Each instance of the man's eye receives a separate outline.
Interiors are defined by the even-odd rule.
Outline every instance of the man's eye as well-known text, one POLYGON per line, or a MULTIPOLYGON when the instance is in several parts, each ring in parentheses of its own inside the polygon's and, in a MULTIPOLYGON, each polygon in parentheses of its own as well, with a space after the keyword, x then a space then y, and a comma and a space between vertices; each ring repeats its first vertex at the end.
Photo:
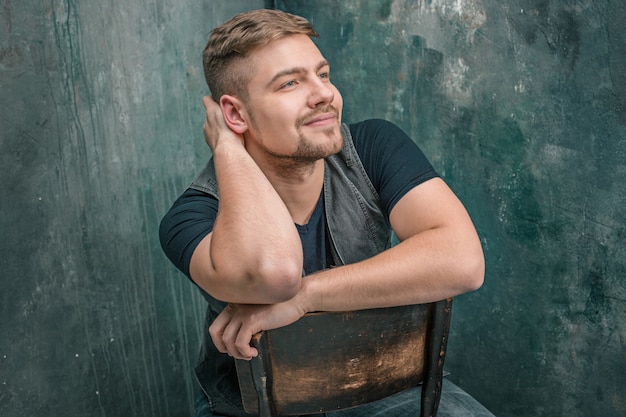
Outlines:
POLYGON ((324 72, 319 75, 320 78, 325 79, 329 79, 330 76, 328 72, 324 72))
POLYGON ((289 81, 281 85, 281 88, 286 88, 294 86, 296 83, 296 82, 292 80, 293 81, 289 81))

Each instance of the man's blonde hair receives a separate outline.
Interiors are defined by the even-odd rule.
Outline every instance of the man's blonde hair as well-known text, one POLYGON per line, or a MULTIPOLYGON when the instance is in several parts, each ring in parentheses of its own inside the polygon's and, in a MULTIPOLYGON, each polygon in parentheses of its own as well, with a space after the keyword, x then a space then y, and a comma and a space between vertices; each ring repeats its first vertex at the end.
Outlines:
POLYGON ((305 18, 277 10, 261 9, 238 14, 213 30, 203 51, 203 64, 206 81, 213 97, 217 101, 222 95, 227 94, 237 96, 243 99, 247 99, 247 85, 253 72, 250 61, 246 59, 252 51, 259 47, 289 35, 302 34, 317 38, 317 33, 305 18))

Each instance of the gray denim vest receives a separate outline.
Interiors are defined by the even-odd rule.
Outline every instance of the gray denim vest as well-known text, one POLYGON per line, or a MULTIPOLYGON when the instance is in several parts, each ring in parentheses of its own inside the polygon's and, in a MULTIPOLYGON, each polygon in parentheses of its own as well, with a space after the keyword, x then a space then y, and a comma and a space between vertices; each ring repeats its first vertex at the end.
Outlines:
MULTIPOLYGON (((343 148, 340 152, 325 159, 324 186, 325 209, 328 234, 330 239, 334 265, 343 265, 357 262, 371 257, 391 247, 391 230, 387 217, 381 209, 378 194, 371 182, 356 151, 348 126, 342 123, 343 148)), ((208 332, 205 332, 204 341, 196 372, 197 377, 203 389, 209 398, 213 411, 231 416, 250 416, 243 412, 233 359, 217 351, 212 342, 208 332)), ((190 187, 211 195, 219 199, 219 194, 212 157, 190 187)), ((206 329, 224 307, 224 303, 203 292, 209 304, 206 316, 206 329)))

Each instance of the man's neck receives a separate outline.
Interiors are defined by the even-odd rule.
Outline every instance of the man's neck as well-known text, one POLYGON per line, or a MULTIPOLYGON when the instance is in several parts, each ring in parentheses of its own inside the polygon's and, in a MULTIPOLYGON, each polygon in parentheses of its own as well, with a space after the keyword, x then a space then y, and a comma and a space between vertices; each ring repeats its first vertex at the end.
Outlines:
POLYGON ((324 172, 324 160, 319 160, 309 164, 293 164, 288 170, 285 165, 278 167, 273 164, 272 169, 262 169, 270 182, 277 192, 287 207, 295 223, 300 224, 306 224, 315 208, 323 186, 324 172))

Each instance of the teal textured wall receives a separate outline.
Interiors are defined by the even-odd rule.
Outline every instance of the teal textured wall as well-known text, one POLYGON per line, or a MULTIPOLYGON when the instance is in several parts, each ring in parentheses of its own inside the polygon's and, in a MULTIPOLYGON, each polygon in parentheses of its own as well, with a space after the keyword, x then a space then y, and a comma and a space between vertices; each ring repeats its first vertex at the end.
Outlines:
POLYGON ((368 117, 386 117, 398 123, 412 135, 467 206, 481 235, 487 262, 486 284, 480 291, 456 298, 447 366, 453 379, 500 416, 626 416, 626 115, 626 3, 617 1, 481 0, 382 0, 376 1, 277 1, 278 7, 308 16, 322 33, 318 44, 332 65, 332 77, 344 95, 346 121, 354 121, 368 117))
MULTIPOLYGON (((616 1, 377 0, 367 1, 275 1, 278 7, 308 16, 322 34, 319 44, 333 65, 333 77, 344 94, 346 121, 385 116, 409 131, 468 207, 481 234, 488 263, 486 284, 480 291, 456 298, 448 362, 452 378, 500 416, 621 416, 626 414, 626 213, 626 6, 616 1)), ((209 155, 201 135, 202 111, 199 99, 206 91, 200 68, 200 51, 211 28, 238 11, 263 6, 263 1, 189 1, 1 0, 0 5, 0 353, 0 416, 189 416, 195 388, 191 378, 205 308, 194 290, 161 254, 156 235, 157 221, 209 155)))
POLYGON ((204 308, 193 287, 171 266, 162 253, 157 240, 158 220, 209 155, 201 133, 202 118, 201 96, 207 92, 201 69, 201 51, 212 27, 243 9, 263 7, 263 1, 191 1, 1 0, 0 5, 0 247, 0 415, 6 417, 41 416, 190 416, 195 392, 191 375, 198 351, 204 308))

